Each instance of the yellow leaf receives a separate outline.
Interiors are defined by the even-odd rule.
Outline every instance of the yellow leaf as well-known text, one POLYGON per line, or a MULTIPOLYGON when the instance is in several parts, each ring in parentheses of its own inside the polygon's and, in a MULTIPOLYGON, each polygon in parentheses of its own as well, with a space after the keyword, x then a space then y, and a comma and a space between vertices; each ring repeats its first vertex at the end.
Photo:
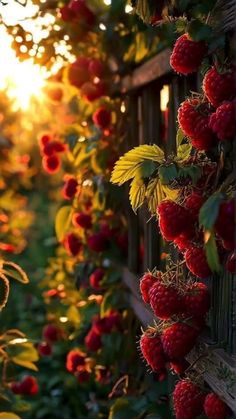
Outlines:
POLYGON ((139 207, 144 203, 145 197, 146 187, 142 179, 138 174, 133 180, 130 187, 129 196, 130 201, 133 211, 136 212, 139 207))
POLYGON ((18 344, 17 340, 10 342, 9 343, 9 352, 10 360, 14 363, 33 370, 36 371, 38 370, 34 362, 38 361, 39 357, 37 351, 31 342, 27 342, 18 344))
POLYGON ((71 306, 68 310, 66 314, 66 316, 70 322, 71 322, 76 325, 80 324, 80 315, 78 310, 75 306, 71 306))
POLYGON ((19 416, 13 413, 9 412, 1 412, 0 415, 0 419, 22 419, 19 416))
POLYGON ((20 359, 18 357, 14 357, 10 359, 12 360, 11 361, 17 365, 21 366, 22 367, 35 371, 38 371, 38 369, 36 365, 32 362, 20 359))
POLYGON ((72 213, 71 206, 65 206, 61 208, 60 209, 57 213, 55 223, 55 229, 57 238, 59 242, 61 242, 68 231, 70 227, 71 223, 71 219, 72 213))
POLYGON ((6 304, 8 300, 9 292, 9 282, 5 275, 0 272, 0 310, 5 307, 6 304))

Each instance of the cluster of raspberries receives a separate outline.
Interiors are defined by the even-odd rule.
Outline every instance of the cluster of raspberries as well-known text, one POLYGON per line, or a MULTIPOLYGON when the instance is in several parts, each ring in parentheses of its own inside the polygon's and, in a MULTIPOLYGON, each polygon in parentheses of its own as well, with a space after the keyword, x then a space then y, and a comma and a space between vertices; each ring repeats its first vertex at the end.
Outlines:
POLYGON ((67 147, 65 144, 58 140, 54 139, 53 138, 50 134, 45 134, 40 137, 39 142, 40 150, 42 157, 42 164, 45 171, 50 174, 54 174, 58 172, 60 170, 61 166, 61 161, 60 154, 64 153, 66 151, 67 147))
MULTIPOLYGON (((197 149, 206 151, 215 146, 219 141, 232 140, 236 133, 236 120, 235 116, 236 106, 235 98, 236 94, 235 88, 236 84, 236 71, 234 66, 223 69, 213 66, 205 75, 202 86, 204 95, 204 98, 191 98, 184 101, 181 105, 178 111, 178 119, 179 125, 183 132, 190 140, 193 146, 197 149)), ((178 38, 171 55, 170 62, 173 69, 178 73, 186 75, 191 73, 197 71, 204 57, 207 53, 207 44, 203 41, 197 42, 190 39, 188 35, 185 34, 178 38)))

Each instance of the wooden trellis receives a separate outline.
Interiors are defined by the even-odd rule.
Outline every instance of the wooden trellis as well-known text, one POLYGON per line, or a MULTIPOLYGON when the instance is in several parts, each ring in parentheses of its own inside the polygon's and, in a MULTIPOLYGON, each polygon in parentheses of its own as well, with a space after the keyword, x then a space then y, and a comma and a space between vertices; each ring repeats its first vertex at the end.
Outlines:
MULTIPOLYGON (((169 65, 170 50, 165 50, 138 68, 131 74, 125 77, 121 83, 121 90, 128 109, 128 126, 126 144, 126 151, 138 145, 148 143, 155 143, 162 147, 166 152, 175 151, 177 110, 180 104, 191 91, 199 91, 200 83, 200 76, 181 77, 173 73, 169 65), (168 95, 168 105, 164 114, 163 112, 163 97, 164 89, 168 95)), ((204 351, 205 346, 216 348, 220 347, 225 349, 214 349, 210 351, 211 356, 203 357, 201 363, 196 363, 196 368, 200 369, 209 385, 225 400, 236 414, 236 282, 232 275, 226 273, 220 277, 213 278, 208 281, 211 289, 212 301, 208 324, 208 333, 201 343, 189 354, 188 359, 194 362, 204 351)), ((153 315, 142 302, 139 295, 139 278, 144 271, 156 267, 160 269, 164 268, 161 256, 162 252, 171 250, 174 257, 178 258, 177 251, 164 244, 159 234, 156 219, 149 220, 150 215, 146 209, 140 209, 137 216, 132 211, 127 201, 127 210, 129 230, 129 249, 128 266, 124 268, 124 280, 131 290, 131 302, 137 315, 145 326, 152 323, 153 315), (142 258, 140 248, 144 250, 142 258)))

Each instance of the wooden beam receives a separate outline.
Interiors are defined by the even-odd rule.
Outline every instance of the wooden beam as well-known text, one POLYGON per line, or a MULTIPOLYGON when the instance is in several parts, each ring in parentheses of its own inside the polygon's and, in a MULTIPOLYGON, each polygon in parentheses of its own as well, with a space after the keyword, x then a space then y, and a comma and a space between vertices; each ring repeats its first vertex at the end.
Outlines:
POLYGON ((151 82, 171 72, 171 68, 169 62, 171 51, 170 49, 165 49, 139 67, 133 71, 133 73, 124 77, 121 81, 121 92, 126 93, 138 88, 151 82))

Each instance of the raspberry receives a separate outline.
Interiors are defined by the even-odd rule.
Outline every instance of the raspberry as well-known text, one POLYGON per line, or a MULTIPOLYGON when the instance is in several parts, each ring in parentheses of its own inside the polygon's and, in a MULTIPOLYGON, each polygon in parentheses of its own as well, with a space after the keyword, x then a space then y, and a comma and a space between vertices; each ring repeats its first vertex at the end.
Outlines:
POLYGON ((48 157, 53 155, 55 154, 54 149, 53 141, 51 141, 47 143, 42 147, 42 153, 46 156, 48 157))
POLYGON ((82 384, 88 382, 90 380, 91 372, 90 372, 84 367, 79 366, 76 371, 75 376, 76 376, 79 383, 82 384))
POLYGON ((105 82, 100 81, 99 83, 95 84, 91 82, 87 82, 82 85, 81 90, 81 96, 85 98, 87 101, 92 102, 96 100, 105 95, 106 95, 106 87, 104 83, 105 82))
POLYGON ((98 233, 96 233, 88 237, 87 243, 89 248, 93 251, 99 253, 104 251, 107 247, 107 240, 105 236, 100 232, 98 233))
POLYGON ((214 66, 205 74, 203 81, 203 90, 208 100, 214 107, 218 107, 223 101, 233 99, 235 95, 235 72, 232 68, 227 72, 220 74, 214 66))
POLYGON ((38 348, 37 348, 40 355, 44 357, 45 356, 50 356, 52 353, 52 349, 51 345, 47 342, 41 342, 38 346, 38 348))
POLYGON ((235 250, 230 254, 229 255, 226 262, 226 269, 231 273, 236 275, 236 252, 235 250))
POLYGON ((39 390, 38 383, 35 377, 31 376, 25 376, 20 385, 21 394, 32 396, 37 394, 39 390))
POLYGON ((43 332, 42 334, 45 341, 51 343, 55 342, 59 340, 61 336, 61 331, 57 326, 52 324, 48 324, 43 328, 43 332))
POLYGON ((75 18, 78 22, 79 23, 92 27, 95 23, 95 16, 91 9, 87 6, 84 0, 71 0, 69 4, 69 8, 76 14, 75 18))
POLYGON ((192 218, 188 211, 183 207, 173 201, 165 200, 160 203, 157 209, 159 216, 159 222, 161 233, 164 239, 168 241, 172 241, 182 234, 186 232, 192 224, 193 222, 192 218))
POLYGON ((206 397, 204 403, 204 411, 208 418, 211 419, 227 419, 231 414, 231 412, 227 405, 214 393, 209 393, 206 397))
POLYGON ((202 41, 198 42, 191 40, 186 33, 178 38, 174 46, 170 59, 170 64, 173 69, 177 72, 186 75, 196 71, 200 65, 207 51, 206 43, 202 41))
POLYGON ((96 77, 101 78, 103 76, 104 70, 104 66, 102 62, 98 59, 91 59, 89 63, 89 69, 88 67, 89 72, 92 77, 96 77))
POLYGON ((203 409, 204 397, 205 397, 200 388, 189 380, 185 379, 178 382, 175 387, 173 394, 173 401, 175 414, 177 419, 194 419, 202 413, 203 409))
POLYGON ((184 374, 184 373, 189 366, 189 364, 185 359, 177 361, 171 362, 170 362, 169 366, 171 370, 172 370, 177 374, 179 375, 184 374))
POLYGON ((74 87, 80 88, 82 87, 84 83, 89 82, 90 78, 90 76, 88 71, 89 63, 89 59, 85 57, 78 57, 75 62, 70 65, 68 69, 68 79, 71 85, 76 86, 74 87))
POLYGON ((213 145, 214 139, 213 133, 209 127, 209 117, 206 103, 200 104, 199 99, 186 99, 181 105, 178 110, 178 121, 181 128, 185 135, 189 137, 194 147, 200 150, 206 150, 210 149, 213 145))
POLYGON ((10 388, 13 393, 17 395, 20 395, 21 393, 21 383, 19 382, 13 382, 10 384, 10 388))
POLYGON ((219 209, 219 213, 216 222, 214 226, 215 231, 222 240, 225 240, 229 242, 235 242, 235 232, 234 234, 235 228, 235 203, 234 198, 230 200, 226 201, 221 204, 219 209))
POLYGON ((230 241, 231 240, 223 240, 222 243, 223 248, 230 251, 230 250, 234 250, 235 246, 234 240, 230 241))
POLYGON ((73 373, 76 372, 77 368, 80 366, 84 366, 85 362, 86 354, 79 349, 75 349, 73 350, 72 350, 67 354, 66 367, 68 371, 73 373))
POLYGON ((177 246, 179 251, 182 252, 183 252, 192 246, 192 244, 190 240, 183 236, 179 236, 178 238, 174 240, 175 245, 177 246))
POLYGON ((63 187, 63 195, 64 199, 68 200, 73 199, 77 191, 78 183, 76 179, 77 178, 71 177, 65 181, 65 183, 63 187))
POLYGON ((163 346, 164 352, 169 358, 171 360, 179 359, 184 357, 188 354, 195 344, 198 334, 198 330, 184 323, 176 322, 170 326, 165 329, 162 334, 161 338, 163 346))
POLYGON ((101 339, 101 335, 98 333, 97 332, 93 326, 88 333, 85 338, 85 344, 89 351, 96 352, 101 348, 102 344, 101 339))
POLYGON ((53 155, 49 156, 44 156, 42 160, 42 164, 45 171, 51 174, 57 173, 59 170, 61 166, 61 162, 58 156, 56 155, 53 155))
POLYGON ((174 315, 180 313, 182 306, 182 299, 176 288, 170 285, 166 285, 160 281, 156 281, 149 292, 150 304, 156 316, 163 320, 167 320, 174 315))
POLYGON ((42 148, 51 141, 51 136, 47 134, 42 135, 39 139, 39 144, 40 148, 42 148))
POLYGON ((163 373, 161 372, 165 371, 165 366, 166 362, 164 354, 161 340, 158 334, 151 334, 145 333, 141 336, 140 343, 140 348, 141 352, 147 363, 152 369, 154 371, 158 373, 163 373))
POLYGON ((83 213, 75 213, 73 216, 72 222, 75 227, 80 227, 86 229, 90 229, 92 226, 92 219, 91 215, 83 213))
POLYGON ((105 273, 103 269, 99 268, 97 268, 90 276, 89 278, 90 286, 95 289, 101 289, 101 284, 100 284, 104 277, 105 273))
POLYGON ((97 125, 99 128, 104 130, 105 129, 109 127, 111 123, 111 112, 104 107, 99 107, 94 113, 92 118, 95 125, 97 125))
POLYGON ((208 311, 210 307, 210 297, 209 292, 207 287, 204 283, 198 282, 188 286, 186 290, 186 293, 184 297, 185 310, 185 314, 188 316, 199 317, 204 317, 208 311))
POLYGON ((193 193, 189 195, 186 199, 185 203, 185 207, 189 209, 196 220, 198 217, 200 209, 205 201, 205 199, 200 193, 194 192, 193 193))
POLYGON ((150 301, 149 293, 154 283, 159 279, 161 279, 161 273, 158 273, 158 276, 156 276, 150 273, 145 273, 142 278, 140 282, 140 289, 143 301, 148 304, 150 301))
POLYGON ((66 145, 63 143, 59 141, 53 141, 53 146, 55 153, 61 153, 65 152, 66 148, 66 145))
POLYGON ((99 334, 110 333, 115 329, 120 329, 121 323, 121 317, 119 312, 115 311, 111 311, 109 314, 104 317, 100 319, 97 319, 93 324, 93 329, 99 334))
POLYGON ((74 16, 74 15, 73 11, 69 9, 69 8, 66 4, 64 7, 60 8, 60 15, 61 19, 65 22, 71 22, 73 20, 74 16))
POLYGON ((233 139, 233 138, 236 133, 236 127, 235 110, 236 112, 235 103, 233 102, 226 102, 217 108, 216 112, 211 115, 209 122, 209 127, 216 133, 219 140, 223 141, 227 139, 233 139))
POLYGON ((70 255, 74 257, 75 257, 78 255, 82 248, 82 244, 79 238, 73 233, 68 233, 64 240, 64 244, 65 248, 69 254, 70 255))
POLYGON ((199 278, 203 279, 209 277, 212 273, 208 264, 207 261, 204 249, 203 247, 195 247, 193 246, 185 252, 185 261, 187 266, 191 273, 199 278))

